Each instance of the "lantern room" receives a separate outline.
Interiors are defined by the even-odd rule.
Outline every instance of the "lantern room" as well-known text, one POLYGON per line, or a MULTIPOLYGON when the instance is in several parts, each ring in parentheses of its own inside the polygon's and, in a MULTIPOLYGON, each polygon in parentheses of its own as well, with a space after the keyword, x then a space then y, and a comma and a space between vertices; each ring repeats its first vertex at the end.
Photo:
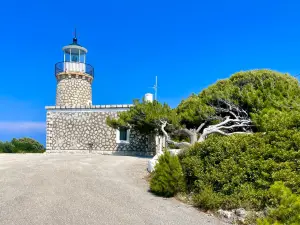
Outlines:
POLYGON ((85 67, 86 59, 87 49, 81 46, 77 43, 77 39, 75 36, 73 39, 73 43, 64 47, 63 46, 64 58, 64 63, 65 71, 68 72, 68 71, 73 72, 78 72, 85 73, 86 68, 85 67))
POLYGON ((87 49, 82 46, 78 44, 76 33, 72 43, 68 45, 63 47, 63 62, 60 62, 55 65, 55 72, 56 78, 58 75, 69 74, 73 74, 84 75, 88 76, 92 78, 94 77, 94 70, 92 66, 88 64, 86 64, 86 59, 87 49))
POLYGON ((77 43, 77 39, 75 36, 73 39, 73 43, 69 45, 63 47, 64 55, 64 62, 73 62, 82 63, 86 63, 86 57, 87 49, 83 47, 77 43))

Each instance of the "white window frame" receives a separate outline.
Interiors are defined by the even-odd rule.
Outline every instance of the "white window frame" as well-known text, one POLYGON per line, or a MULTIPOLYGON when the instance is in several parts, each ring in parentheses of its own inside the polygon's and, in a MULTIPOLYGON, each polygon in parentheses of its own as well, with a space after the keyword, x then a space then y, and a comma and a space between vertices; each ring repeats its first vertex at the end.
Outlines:
POLYGON ((127 140, 120 140, 120 131, 118 128, 116 131, 116 143, 129 144, 130 142, 130 129, 127 129, 127 136, 126 134, 127 140))

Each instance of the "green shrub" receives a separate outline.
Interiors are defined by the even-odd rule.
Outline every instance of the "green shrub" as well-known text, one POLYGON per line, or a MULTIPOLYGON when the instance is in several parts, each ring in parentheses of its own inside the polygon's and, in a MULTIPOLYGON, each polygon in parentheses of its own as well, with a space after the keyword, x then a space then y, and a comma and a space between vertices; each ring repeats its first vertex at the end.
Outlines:
POLYGON ((222 136, 214 135, 208 138, 205 142, 197 144, 180 156, 182 166, 186 181, 188 191, 194 194, 195 204, 201 207, 216 209, 220 207, 227 209, 243 207, 247 209, 255 209, 259 210, 264 209, 268 201, 268 190, 275 181, 283 181, 290 188, 293 193, 300 193, 300 175, 299 171, 300 159, 300 132, 293 130, 286 130, 278 132, 258 133, 250 135, 244 135, 222 136), (210 202, 206 204, 208 197, 210 202))
POLYGON ((33 139, 29 138, 24 138, 18 139, 14 138, 11 142, 0 142, 0 153, 41 153, 45 152, 45 149, 43 145, 33 139))
POLYGON ((219 208, 220 205, 222 201, 222 197, 217 193, 213 191, 213 188, 208 186, 209 187, 204 187, 202 191, 198 194, 195 194, 193 197, 193 201, 195 204, 195 206, 199 207, 202 209, 208 210, 209 209, 214 209, 219 208))
POLYGON ((177 192, 184 191, 185 187, 183 174, 181 166, 177 156, 171 156, 169 152, 167 150, 164 154, 159 157, 158 162, 155 167, 155 171, 153 173, 151 177, 150 184, 150 190, 154 193, 161 196, 170 197, 174 196, 177 192))
POLYGON ((14 138, 11 142, 14 147, 14 152, 17 153, 43 153, 45 150, 44 146, 35 140, 30 138, 22 138, 18 139, 14 138))
POLYGON ((11 153, 13 152, 13 148, 14 146, 9 142, 0 142, 0 153, 11 153))
POLYGON ((291 190, 285 186, 283 182, 275 182, 275 184, 271 186, 270 191, 269 189, 271 207, 266 218, 258 220, 258 225, 296 225, 300 224, 300 195, 293 194, 291 190))

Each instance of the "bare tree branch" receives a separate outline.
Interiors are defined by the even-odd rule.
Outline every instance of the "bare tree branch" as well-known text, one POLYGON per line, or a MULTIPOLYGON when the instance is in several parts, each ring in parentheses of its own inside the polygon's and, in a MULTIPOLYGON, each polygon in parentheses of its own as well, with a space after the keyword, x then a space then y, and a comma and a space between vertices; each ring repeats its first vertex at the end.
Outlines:
POLYGON ((191 135, 194 133, 192 129, 190 130, 186 128, 182 129, 180 129, 175 132, 177 134, 181 134, 190 136, 191 135))
POLYGON ((252 133, 251 129, 252 125, 251 124, 252 122, 248 115, 248 113, 244 110, 227 101, 223 100, 219 100, 222 104, 226 106, 226 108, 215 107, 217 113, 227 113, 228 116, 225 117, 223 121, 217 124, 208 126, 208 127, 204 129, 198 140, 198 142, 202 142, 206 139, 208 135, 215 133, 219 133, 219 134, 228 136, 234 134, 247 134, 252 133))
POLYGON ((217 101, 221 104, 221 108, 218 104, 218 107, 211 105, 216 111, 216 115, 210 117, 196 129, 190 129, 184 128, 178 130, 174 133, 179 134, 187 135, 190 139, 190 143, 186 142, 178 142, 171 140, 170 135, 166 132, 165 128, 168 124, 166 120, 160 120, 161 130, 166 138, 166 142, 174 145, 180 148, 185 148, 189 147, 195 143, 204 141, 210 134, 217 133, 225 136, 229 136, 235 134, 252 134, 252 122, 247 112, 239 107, 223 99, 217 101), (208 127, 204 127, 213 120, 217 120, 222 121, 217 124, 209 125, 208 127), (199 132, 200 134, 199 138, 198 136, 199 132))
POLYGON ((167 121, 165 121, 161 120, 161 130, 163 133, 166 139, 166 141, 168 144, 172 144, 176 146, 176 147, 183 148, 187 148, 191 146, 191 144, 187 142, 176 142, 172 140, 171 139, 167 132, 165 130, 166 124, 167 126, 167 121))
POLYGON ((203 123, 197 128, 196 133, 199 133, 204 126, 206 125, 207 121, 206 121, 203 123))

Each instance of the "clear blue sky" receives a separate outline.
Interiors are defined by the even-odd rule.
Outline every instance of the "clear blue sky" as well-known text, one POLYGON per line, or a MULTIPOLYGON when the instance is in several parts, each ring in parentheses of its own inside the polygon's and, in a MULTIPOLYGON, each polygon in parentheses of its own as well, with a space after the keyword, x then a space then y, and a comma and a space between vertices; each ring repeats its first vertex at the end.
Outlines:
POLYGON ((45 144, 45 105, 55 105, 56 82, 54 75, 54 64, 63 60, 62 47, 71 42, 74 27, 78 29, 79 43, 88 49, 87 62, 95 67, 95 79, 93 85, 93 104, 120 104, 131 103, 132 99, 139 98, 151 90, 156 74, 159 80, 159 100, 168 103, 173 107, 193 92, 197 93, 217 80, 229 77, 233 72, 259 68, 268 68, 295 75, 300 72, 300 1, 277 0, 269 1, 263 0, 173 1, 159 0, 145 1, 118 0, 104 1, 77 1, 47 0, 39 1, 3 0, 0 7, 0 36, 1 52, 0 57, 1 73, 0 104, 0 140, 9 140, 14 137, 33 137, 45 144))

